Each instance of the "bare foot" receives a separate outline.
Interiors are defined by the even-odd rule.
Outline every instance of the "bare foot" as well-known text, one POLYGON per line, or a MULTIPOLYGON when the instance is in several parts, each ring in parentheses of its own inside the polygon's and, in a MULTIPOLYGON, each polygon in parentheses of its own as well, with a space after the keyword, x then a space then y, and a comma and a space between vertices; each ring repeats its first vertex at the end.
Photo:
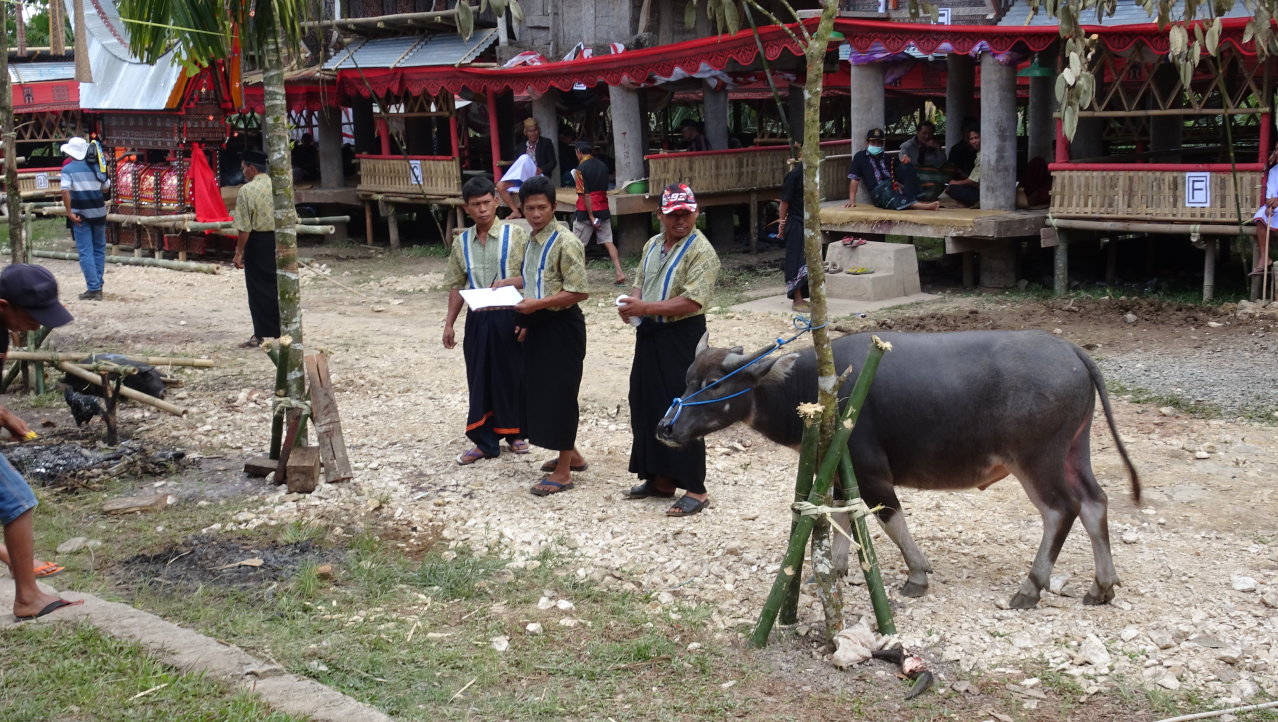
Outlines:
POLYGON ((27 603, 14 603, 13 614, 19 619, 34 617, 43 613, 48 614, 64 606, 76 606, 84 603, 83 601, 67 602, 59 606, 57 602, 64 601, 57 596, 41 592, 35 599, 27 603), (53 609, 49 609, 52 605, 53 609))

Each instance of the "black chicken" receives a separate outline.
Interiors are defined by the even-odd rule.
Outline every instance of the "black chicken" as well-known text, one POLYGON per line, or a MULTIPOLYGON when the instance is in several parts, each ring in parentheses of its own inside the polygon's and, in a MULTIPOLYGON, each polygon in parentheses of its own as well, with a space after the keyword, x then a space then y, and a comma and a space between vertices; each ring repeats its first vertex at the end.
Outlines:
POLYGON ((80 393, 68 387, 64 387, 64 397, 78 428, 91 421, 94 416, 103 416, 105 412, 99 402, 97 397, 88 394, 80 393))

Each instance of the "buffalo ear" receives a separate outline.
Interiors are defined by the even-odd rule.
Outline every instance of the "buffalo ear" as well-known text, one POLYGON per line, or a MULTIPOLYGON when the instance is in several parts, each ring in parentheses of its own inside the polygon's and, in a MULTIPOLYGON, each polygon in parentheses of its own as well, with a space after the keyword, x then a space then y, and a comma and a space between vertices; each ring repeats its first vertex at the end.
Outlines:
POLYGON ((698 342, 694 356, 694 357, 698 357, 704 352, 709 349, 709 334, 707 330, 698 342))
POLYGON ((780 384, 786 380, 799 357, 799 353, 795 352, 781 357, 771 364, 762 375, 760 379, 760 383, 767 384, 780 384))

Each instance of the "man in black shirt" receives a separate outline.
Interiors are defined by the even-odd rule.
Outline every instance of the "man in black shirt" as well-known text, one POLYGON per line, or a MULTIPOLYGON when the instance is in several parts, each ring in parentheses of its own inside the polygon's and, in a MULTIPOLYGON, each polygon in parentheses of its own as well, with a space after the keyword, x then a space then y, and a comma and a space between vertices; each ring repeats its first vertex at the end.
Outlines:
POLYGON ((681 122, 681 134, 687 145, 686 151, 695 152, 707 151, 712 149, 708 139, 704 134, 701 123, 689 118, 681 122))
POLYGON ((604 162, 591 156, 592 146, 588 141, 579 141, 576 145, 577 167, 572 171, 577 195, 576 211, 574 215, 573 232, 586 247, 593 236, 607 251, 613 264, 615 273, 614 285, 623 286, 626 281, 619 259, 619 255, 613 239, 607 194, 609 171, 604 162))
POLYGON ((897 162, 884 154, 884 130, 875 127, 867 133, 865 150, 858 151, 853 157, 848 176, 849 180, 848 199, 844 206, 851 208, 857 206, 856 195, 860 184, 864 182, 874 205, 881 208, 893 210, 938 210, 939 202, 925 202, 919 201, 920 190, 915 166, 908 162, 897 162))

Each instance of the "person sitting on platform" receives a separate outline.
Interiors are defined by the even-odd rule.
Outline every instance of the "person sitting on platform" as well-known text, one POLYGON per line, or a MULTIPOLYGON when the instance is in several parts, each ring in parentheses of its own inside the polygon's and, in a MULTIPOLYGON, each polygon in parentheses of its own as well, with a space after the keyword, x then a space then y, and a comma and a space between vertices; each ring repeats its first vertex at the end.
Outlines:
POLYGON ((902 163, 911 163, 915 166, 920 185, 920 193, 919 200, 931 201, 936 200, 945 189, 948 182, 953 176, 953 168, 946 165, 946 153, 935 137, 935 123, 925 120, 918 124, 915 135, 901 145, 899 158, 902 163))
POLYGON ((712 149, 708 139, 704 134, 702 124, 695 120, 687 117, 680 125, 680 131, 683 138, 687 144, 686 151, 691 152, 697 152, 708 151, 712 149))
MULTIPOLYGON (((1278 228, 1278 176, 1278 145, 1276 143, 1269 156, 1266 170, 1263 203, 1253 216, 1253 221, 1256 227, 1256 242, 1253 268, 1250 272, 1249 276, 1262 276, 1270 269, 1269 250, 1269 239, 1272 229, 1278 228)), ((1269 279, 1265 279, 1266 287, 1269 279)))
POLYGON ((965 143, 958 144, 952 149, 950 157, 955 169, 956 178, 951 181, 946 191, 953 199, 969 209, 979 206, 980 194, 981 165, 980 160, 981 135, 978 129, 968 129, 965 143), (971 164, 966 163, 970 157, 971 164))
POLYGON ((523 121, 523 131, 526 141, 524 152, 514 163, 497 185, 498 196, 513 210, 508 219, 517 219, 522 217, 519 206, 511 195, 512 191, 517 192, 522 181, 534 175, 553 175, 557 164, 557 152, 552 141, 542 137, 539 125, 535 119, 530 117, 523 121))
POLYGON ((304 133, 291 149, 290 159, 295 183, 304 183, 318 180, 320 176, 319 167, 319 150, 313 135, 309 133, 304 133))
POLYGON ((940 204, 934 201, 926 202, 918 200, 920 192, 918 178, 914 164, 903 160, 898 162, 884 155, 884 130, 875 127, 866 134, 866 150, 859 151, 853 156, 849 173, 848 201, 844 205, 849 208, 857 206, 856 197, 860 184, 864 182, 874 205, 880 208, 892 210, 937 210, 940 204))

